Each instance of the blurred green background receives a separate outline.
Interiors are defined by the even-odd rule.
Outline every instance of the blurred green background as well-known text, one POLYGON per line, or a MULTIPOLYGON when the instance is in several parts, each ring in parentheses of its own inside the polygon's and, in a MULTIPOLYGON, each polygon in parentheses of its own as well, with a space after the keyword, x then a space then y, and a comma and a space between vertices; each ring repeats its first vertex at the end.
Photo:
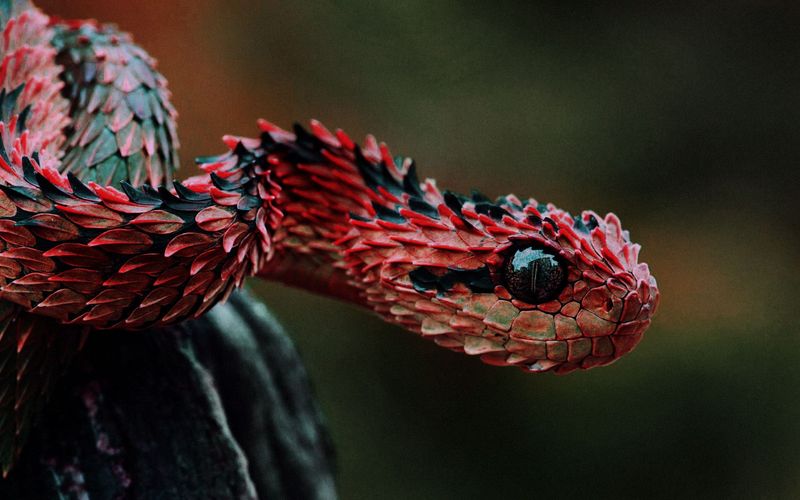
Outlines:
POLYGON ((610 367, 561 377, 494 368, 444 350, 351 307, 269 283, 253 284, 299 344, 327 416, 338 453, 340 493, 344 499, 391 498, 664 497, 800 497, 800 330, 798 322, 798 184, 800 107, 800 7, 790 2, 703 2, 681 7, 652 2, 565 5, 560 2, 372 1, 139 0, 43 0, 36 2, 49 13, 69 17, 92 17, 120 24, 160 61, 160 69, 169 79, 179 113, 185 176, 195 172, 190 157, 221 151, 222 133, 256 134, 254 121, 259 115, 283 125, 313 117, 358 136, 373 131, 397 152, 415 156, 422 174, 439 179, 440 186, 463 191, 477 186, 493 196, 510 192, 552 202, 570 210, 615 211, 641 244, 664 297, 658 316, 637 351, 610 367))

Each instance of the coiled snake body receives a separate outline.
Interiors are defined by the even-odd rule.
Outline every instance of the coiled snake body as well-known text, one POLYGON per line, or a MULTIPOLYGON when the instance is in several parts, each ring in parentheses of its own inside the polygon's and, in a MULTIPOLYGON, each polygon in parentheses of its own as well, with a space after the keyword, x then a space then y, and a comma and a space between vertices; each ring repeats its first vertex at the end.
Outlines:
POLYGON ((48 331, 57 323, 75 329, 136 329, 168 324, 197 316, 224 299, 249 276, 277 280, 352 301, 447 348, 476 356, 490 364, 561 373, 607 364, 633 349, 648 326, 659 299, 655 281, 616 216, 585 211, 575 217, 551 204, 505 196, 493 201, 477 193, 469 197, 439 190, 433 180, 418 181, 413 160, 394 156, 370 135, 360 147, 342 131, 331 132, 317 122, 288 131, 260 120, 258 138, 224 137, 227 153, 196 160, 204 173, 183 182, 171 182, 178 163, 175 117, 164 78, 155 71, 153 60, 124 34, 91 21, 62 21, 49 18, 22 0, 0 0, 0 19, 4 25, 0 71, 0 261, 0 461, 7 472, 52 381, 79 343, 48 331))

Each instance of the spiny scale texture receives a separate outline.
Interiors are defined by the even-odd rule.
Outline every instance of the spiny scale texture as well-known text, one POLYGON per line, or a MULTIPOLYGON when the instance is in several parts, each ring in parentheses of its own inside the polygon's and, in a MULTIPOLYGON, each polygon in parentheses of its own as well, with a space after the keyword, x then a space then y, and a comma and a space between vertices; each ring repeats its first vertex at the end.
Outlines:
MULTIPOLYGON (((42 163, 54 165, 60 155, 64 139, 61 130, 69 124, 68 103, 60 98, 59 68, 54 65, 55 50, 49 46, 48 19, 37 11, 29 9, 26 1, 0 2, 0 17, 4 24, 1 44, 0 83, 0 157, 21 161, 21 155, 35 152, 42 163)), ((14 303, 5 302, 0 305, 0 465, 5 476, 19 451, 35 415, 44 403, 58 375, 78 349, 80 332, 70 327, 57 328, 49 319, 24 313, 14 303)))
POLYGON ((4 32, 0 73, 0 373, 0 461, 7 470, 50 381, 77 347, 81 331, 92 328, 134 329, 159 326, 201 314, 253 274, 356 302, 444 347, 476 356, 490 364, 561 373, 610 363, 635 347, 649 323, 659 299, 656 283, 617 217, 586 211, 574 217, 555 206, 509 195, 493 201, 478 193, 468 197, 439 190, 433 180, 418 181, 413 160, 397 157, 370 135, 360 147, 342 131, 332 132, 317 122, 288 131, 261 120, 259 138, 225 137, 226 154, 197 159, 203 175, 170 184, 177 161, 174 116, 163 77, 154 70, 153 61, 126 36, 92 22, 60 22, 0 0, 0 15, 10 15, 4 32), (43 332, 42 320, 70 326, 73 335, 62 343, 43 332))
POLYGON ((241 284, 243 277, 259 271, 270 254, 270 233, 281 221, 271 206, 269 171, 256 172, 245 156, 233 155, 230 161, 216 164, 216 174, 204 185, 194 184, 196 192, 176 182, 174 194, 166 189, 136 188, 124 182, 119 189, 84 184, 70 175, 64 176, 56 172, 45 174, 33 158, 23 158, 19 166, 0 161, 0 166, 16 177, 16 186, 0 186, 0 236, 8 246, 0 255, 0 298, 19 305, 33 313, 52 317, 64 323, 78 323, 101 328, 136 328, 168 323, 201 313, 241 284))
POLYGON ((54 35, 51 43, 57 49, 56 63, 64 67, 60 77, 66 82, 61 94, 70 101, 72 122, 65 132, 67 153, 62 162, 61 171, 73 173, 84 181, 94 181, 101 185, 117 185, 122 181, 128 181, 134 185, 149 184, 155 187, 171 182, 173 170, 178 166, 177 152, 178 142, 175 124, 176 113, 169 101, 165 78, 154 70, 154 61, 144 50, 133 44, 128 34, 120 33, 113 27, 99 25, 92 21, 72 21, 54 26, 54 35))

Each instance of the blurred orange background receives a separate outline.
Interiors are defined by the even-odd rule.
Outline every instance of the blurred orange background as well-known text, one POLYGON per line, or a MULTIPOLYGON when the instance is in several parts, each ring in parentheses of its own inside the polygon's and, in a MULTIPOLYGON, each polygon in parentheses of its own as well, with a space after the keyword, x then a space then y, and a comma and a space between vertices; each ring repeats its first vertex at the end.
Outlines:
POLYGON ((183 177, 196 172, 191 157, 222 151, 221 134, 256 134, 255 119, 261 116, 284 126, 313 117, 358 136, 372 131, 399 153, 416 157, 422 175, 437 178, 440 186, 463 192, 475 186, 493 197, 511 191, 572 210, 615 211, 638 242, 659 283, 663 302, 653 326, 635 352, 611 367, 565 377, 537 376, 493 368, 442 350, 348 306, 272 284, 253 283, 301 348, 328 419, 339 456, 342 498, 479 498, 512 496, 611 497, 737 496, 788 497, 800 494, 800 375, 795 358, 800 349, 797 313, 798 267, 798 67, 800 11, 791 3, 711 2, 684 8, 653 4, 564 6, 559 3, 496 1, 489 5, 460 1, 428 2, 197 0, 154 1, 42 0, 36 3, 49 14, 117 23, 158 59, 179 111, 183 177))

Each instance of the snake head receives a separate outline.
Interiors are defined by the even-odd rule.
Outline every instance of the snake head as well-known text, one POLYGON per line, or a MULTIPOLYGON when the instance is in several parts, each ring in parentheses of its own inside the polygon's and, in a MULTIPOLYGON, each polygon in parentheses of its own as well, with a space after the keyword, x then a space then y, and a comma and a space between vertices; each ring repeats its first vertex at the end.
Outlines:
POLYGON ((477 356, 491 365, 513 365, 532 372, 553 371, 561 373, 608 364, 634 349, 649 325, 660 296, 646 263, 639 263, 639 245, 632 242, 615 214, 600 216, 588 210, 575 217, 551 204, 541 204, 532 199, 523 202, 511 194, 493 202, 480 194, 466 197, 447 192, 440 194, 431 180, 425 182, 418 197, 408 197, 392 210, 378 209, 376 222, 384 234, 369 230, 366 222, 350 259, 358 262, 356 268, 372 270, 365 293, 371 307, 391 321, 405 325, 445 347, 477 356))
POLYGON ((419 181, 412 159, 393 156, 386 145, 368 136, 362 148, 340 130, 332 133, 313 120, 310 133, 297 124, 291 133, 263 121, 261 128, 268 136, 266 152, 282 190, 277 202, 286 214, 274 242, 283 249, 265 275, 287 283, 356 301, 391 321, 434 340, 438 345, 477 356, 489 364, 520 367, 532 373, 551 370, 560 373, 607 364, 633 349, 649 325, 660 295, 647 265, 639 262, 640 246, 632 242, 615 214, 602 217, 588 210, 575 217, 553 205, 508 195, 493 201, 477 192, 468 197, 439 190, 433 180, 419 181))

